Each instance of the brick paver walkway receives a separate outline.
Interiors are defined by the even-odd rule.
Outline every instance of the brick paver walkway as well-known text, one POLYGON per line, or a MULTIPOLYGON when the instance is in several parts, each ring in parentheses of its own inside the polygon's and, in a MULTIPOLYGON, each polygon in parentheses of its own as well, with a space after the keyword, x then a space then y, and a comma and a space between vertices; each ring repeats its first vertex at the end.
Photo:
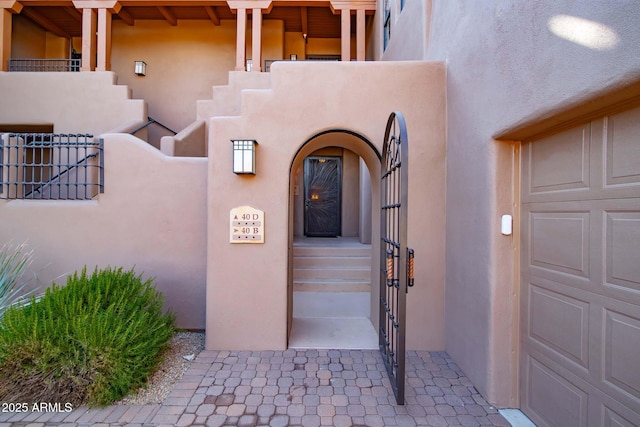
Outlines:
POLYGON ((422 352, 408 352, 407 362, 406 405, 397 406, 380 354, 374 350, 288 350, 254 352, 202 351, 162 404, 137 406, 111 406, 104 408, 77 408, 70 412, 46 412, 0 413, 0 426, 85 426, 129 425, 170 426, 337 426, 510 426, 497 410, 486 402, 446 353, 422 352))

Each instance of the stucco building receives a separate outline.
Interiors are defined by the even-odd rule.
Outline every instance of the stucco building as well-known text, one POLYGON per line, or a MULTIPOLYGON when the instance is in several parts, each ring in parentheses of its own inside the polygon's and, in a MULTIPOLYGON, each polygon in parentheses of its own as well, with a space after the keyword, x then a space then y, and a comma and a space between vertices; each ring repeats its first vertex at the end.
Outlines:
POLYGON ((640 9, 634 0, 489 1, 437 0, 0 0, 0 160, 0 241, 26 241, 34 250, 35 284, 42 286, 84 266, 125 266, 154 277, 183 328, 206 330, 209 349, 286 349, 319 305, 342 323, 346 311, 369 322, 352 337, 354 346, 362 345, 358 334, 374 333, 386 322, 380 308, 386 272, 407 267, 384 260, 385 205, 389 191, 405 194, 406 246, 413 249, 412 286, 406 293, 406 349, 447 351, 489 402, 500 407, 520 407, 537 425, 640 425, 640 147, 640 9), (384 184, 385 132, 392 112, 400 112, 406 121, 406 179, 400 184, 384 184), (90 134, 103 144, 63 159, 55 138, 27 136, 33 132, 48 134, 90 134), (232 141, 256 141, 254 174, 235 174, 232 141), (78 185, 89 188, 88 197, 79 197, 78 185), (328 196, 333 202, 313 211, 328 196), (249 236, 257 243, 238 243, 249 236))

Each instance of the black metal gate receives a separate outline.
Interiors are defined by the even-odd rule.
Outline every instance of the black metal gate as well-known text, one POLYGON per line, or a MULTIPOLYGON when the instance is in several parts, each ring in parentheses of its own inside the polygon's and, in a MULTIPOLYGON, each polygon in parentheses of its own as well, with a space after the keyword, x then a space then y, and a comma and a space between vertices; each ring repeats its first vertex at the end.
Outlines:
POLYGON ((404 117, 401 112, 394 112, 389 117, 385 134, 382 158, 381 185, 381 242, 379 346, 398 404, 404 405, 406 316, 406 295, 409 287, 413 285, 413 251, 407 247, 408 160, 407 133, 404 117))

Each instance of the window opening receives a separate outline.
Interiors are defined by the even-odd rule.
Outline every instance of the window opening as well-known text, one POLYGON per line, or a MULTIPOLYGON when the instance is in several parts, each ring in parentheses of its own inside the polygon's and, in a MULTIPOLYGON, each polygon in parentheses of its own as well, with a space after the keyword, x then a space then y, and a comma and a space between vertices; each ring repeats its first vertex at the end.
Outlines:
POLYGON ((385 51, 390 40, 391 34, 391 0, 385 0, 384 7, 384 49, 385 51))

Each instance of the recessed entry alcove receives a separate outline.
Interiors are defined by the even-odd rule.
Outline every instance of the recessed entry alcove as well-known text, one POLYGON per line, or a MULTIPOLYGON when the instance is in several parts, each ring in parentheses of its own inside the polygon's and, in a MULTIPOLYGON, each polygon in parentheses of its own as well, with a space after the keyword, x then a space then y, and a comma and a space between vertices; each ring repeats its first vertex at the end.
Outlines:
POLYGON ((380 164, 377 150, 361 135, 347 130, 331 130, 312 137, 298 151, 291 168, 290 221, 291 246, 289 292, 289 348, 378 349, 378 338, 372 319, 377 318, 377 305, 372 303, 373 278, 377 278, 372 269, 374 262, 372 240, 372 205, 373 199, 372 176, 378 177, 380 164))

